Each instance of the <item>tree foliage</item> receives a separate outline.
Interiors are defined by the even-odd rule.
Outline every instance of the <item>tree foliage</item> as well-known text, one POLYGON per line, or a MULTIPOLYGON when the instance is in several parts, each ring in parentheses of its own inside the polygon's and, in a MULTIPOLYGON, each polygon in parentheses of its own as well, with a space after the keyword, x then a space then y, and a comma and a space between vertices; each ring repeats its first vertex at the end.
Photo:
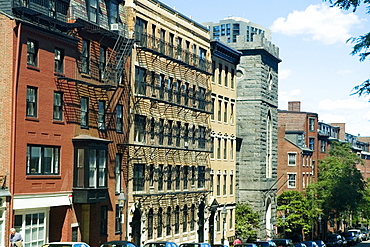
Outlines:
POLYGON ((238 203, 236 206, 236 211, 235 216, 236 218, 235 223, 235 227, 236 235, 240 237, 242 239, 249 240, 247 239, 255 238, 257 233, 257 229, 259 228, 259 217, 258 213, 254 212, 253 211, 249 205, 244 203, 238 203))
POLYGON ((307 198, 299 191, 284 191, 277 199, 277 208, 279 217, 277 219, 277 223, 279 227, 283 227, 285 232, 302 234, 310 231, 311 227, 310 221, 310 216, 312 212, 310 211, 311 207, 308 202, 307 198))
MULTIPOLYGON (((362 63, 370 54, 370 32, 365 34, 358 37, 352 37, 347 41, 354 44, 353 49, 350 55, 359 55, 359 59, 362 63)), ((322 0, 327 1, 334 6, 347 10, 352 9, 354 13, 362 3, 368 6, 365 8, 367 9, 366 13, 370 15, 370 0, 322 0)), ((370 79, 367 79, 361 84, 352 88, 355 92, 352 94, 358 94, 359 96, 364 95, 370 95, 370 79)))
POLYGON ((364 198, 364 192, 366 187, 366 183, 363 179, 361 172, 356 168, 356 164, 362 163, 361 159, 357 154, 353 153, 349 144, 345 143, 333 142, 333 148, 329 151, 329 155, 319 162, 319 174, 318 181, 310 185, 310 190, 312 190, 318 200, 323 202, 321 206, 323 210, 323 215, 326 216, 333 213, 338 218, 350 214, 357 211, 362 203, 364 198))

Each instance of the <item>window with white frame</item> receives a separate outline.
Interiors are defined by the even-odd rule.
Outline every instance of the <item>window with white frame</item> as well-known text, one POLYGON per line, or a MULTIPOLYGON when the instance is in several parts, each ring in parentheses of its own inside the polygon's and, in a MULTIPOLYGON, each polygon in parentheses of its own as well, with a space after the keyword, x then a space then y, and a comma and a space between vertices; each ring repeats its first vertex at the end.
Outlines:
POLYGON ((288 175, 288 188, 296 188, 296 175, 295 173, 286 174, 288 175))
POLYGON ((28 117, 32 117, 36 118, 37 116, 37 94, 38 90, 37 88, 28 86, 27 88, 26 103, 26 116, 28 117))
POLYGON ((116 154, 115 165, 115 191, 117 194, 121 192, 121 181, 122 177, 121 173, 122 159, 122 154, 118 154, 120 153, 116 154))
POLYGON ((38 65, 38 42, 33 40, 28 40, 27 43, 27 65, 29 65, 37 67, 38 65))
POLYGON ((296 166, 296 158, 297 154, 295 153, 288 153, 288 165, 291 166, 296 166))
POLYGON ((28 247, 37 246, 41 246, 45 244, 46 235, 47 229, 47 212, 44 210, 30 212, 29 210, 26 212, 20 213, 16 212, 14 219, 14 227, 22 234, 23 238, 23 246, 28 247))
POLYGON ((145 134, 146 118, 145 116, 137 115, 135 115, 135 121, 134 132, 135 142, 139 142, 144 143, 145 141, 145 134))
POLYGON ((53 119, 61 121, 63 118, 63 106, 62 108, 63 100, 63 93, 59 92, 54 92, 54 98, 53 115, 53 119))

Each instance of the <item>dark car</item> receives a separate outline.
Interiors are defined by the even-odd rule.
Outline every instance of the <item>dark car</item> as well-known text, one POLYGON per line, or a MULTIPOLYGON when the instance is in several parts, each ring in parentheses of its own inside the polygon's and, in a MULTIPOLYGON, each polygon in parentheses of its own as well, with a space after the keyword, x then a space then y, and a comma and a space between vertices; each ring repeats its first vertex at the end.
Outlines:
POLYGON ((207 243, 183 243, 178 246, 180 247, 211 247, 211 245, 207 243))
POLYGON ((157 241, 155 242, 149 242, 144 245, 144 247, 178 247, 178 245, 176 243, 172 242, 161 241, 157 241))
POLYGON ((344 236, 346 240, 348 245, 354 245, 358 243, 359 241, 357 236, 356 233, 351 231, 352 232, 344 232, 343 236, 344 236))
POLYGON ((134 243, 126 241, 111 241, 107 242, 101 245, 100 247, 136 247, 136 245, 134 243))
POLYGON ((317 243, 314 241, 303 241, 305 242, 301 242, 303 243, 308 247, 319 247, 317 243))
POLYGON ((254 243, 243 243, 241 244, 237 244, 233 247, 259 247, 254 243))
POLYGON ((341 235, 337 234, 330 234, 327 236, 327 240, 326 243, 327 247, 344 247, 345 245, 341 235))
POLYGON ((293 241, 290 239, 272 239, 272 240, 277 246, 278 247, 294 247, 293 241))
POLYGON ((314 242, 316 242, 319 247, 326 247, 326 245, 324 241, 320 240, 314 240, 314 242))
POLYGON ((362 240, 365 241, 369 240, 369 233, 367 229, 366 228, 362 228, 364 229, 361 229, 362 236, 362 240))
POLYGON ((301 243, 294 243, 294 246, 297 247, 307 247, 305 244, 300 242, 301 243))
POLYGON ((275 243, 272 241, 257 241, 253 243, 255 244, 259 247, 277 247, 275 243))

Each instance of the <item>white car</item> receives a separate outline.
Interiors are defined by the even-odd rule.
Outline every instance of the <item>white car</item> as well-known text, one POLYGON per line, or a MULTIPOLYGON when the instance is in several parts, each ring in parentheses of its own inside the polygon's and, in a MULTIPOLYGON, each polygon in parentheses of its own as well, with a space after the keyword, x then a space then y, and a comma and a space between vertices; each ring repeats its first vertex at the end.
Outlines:
POLYGON ((90 247, 89 245, 83 242, 53 242, 45 244, 41 247, 90 247))

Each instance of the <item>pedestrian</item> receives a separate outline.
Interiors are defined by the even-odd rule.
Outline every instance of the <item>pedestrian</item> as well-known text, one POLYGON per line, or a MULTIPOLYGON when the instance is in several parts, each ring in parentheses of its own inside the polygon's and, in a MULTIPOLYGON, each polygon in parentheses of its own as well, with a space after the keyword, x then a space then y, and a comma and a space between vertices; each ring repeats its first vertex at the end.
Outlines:
POLYGON ((233 243, 234 246, 238 244, 241 244, 242 243, 240 239, 238 238, 236 238, 233 243))
POLYGON ((10 231, 10 247, 23 247, 23 239, 20 233, 16 232, 16 229, 15 228, 11 228, 10 231))

